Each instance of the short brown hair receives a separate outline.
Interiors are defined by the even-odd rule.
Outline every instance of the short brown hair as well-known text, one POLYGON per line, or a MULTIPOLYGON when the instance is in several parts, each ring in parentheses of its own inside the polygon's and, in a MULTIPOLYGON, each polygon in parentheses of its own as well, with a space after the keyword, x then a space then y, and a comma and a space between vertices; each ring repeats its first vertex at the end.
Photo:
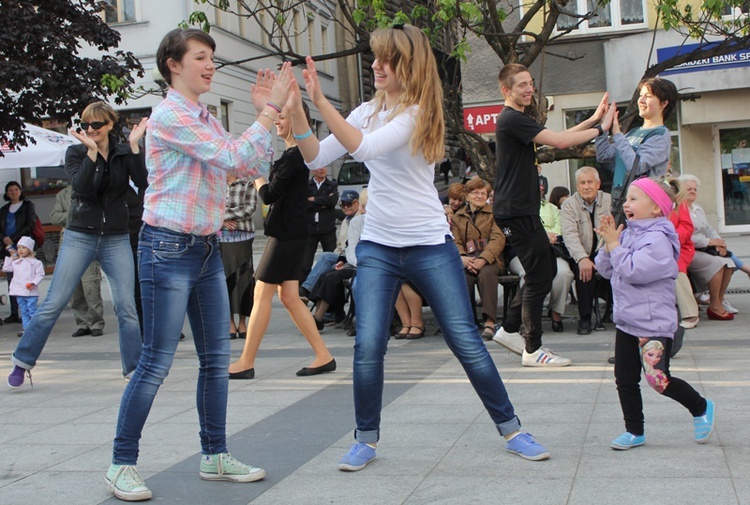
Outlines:
POLYGON ((645 78, 640 81, 637 88, 639 92, 645 85, 649 90, 660 102, 669 102, 662 111, 663 121, 667 120, 675 109, 678 96, 678 92, 675 85, 671 81, 657 77, 653 77, 649 78, 645 78))
POLYGON ((188 29, 178 28, 169 32, 162 40, 157 51, 157 68, 166 82, 170 85, 172 84, 172 77, 168 65, 168 60, 172 59, 177 62, 180 62, 187 51, 187 42, 190 40, 195 40, 208 46, 215 52, 216 46, 214 39, 208 34, 198 29, 188 29))
POLYGON ((460 183, 454 183, 449 186, 448 191, 448 198, 456 200, 464 200, 465 190, 464 185, 460 183))
POLYGON ((473 177, 465 184, 464 189, 465 193, 467 194, 477 190, 483 190, 487 191, 488 195, 491 188, 490 184, 486 181, 477 176, 473 177))
POLYGON ((528 72, 528 69, 524 65, 516 63, 510 63, 503 66, 499 73, 498 78, 501 87, 503 86, 508 88, 508 89, 512 88, 513 82, 513 78, 518 74, 524 72, 528 72))

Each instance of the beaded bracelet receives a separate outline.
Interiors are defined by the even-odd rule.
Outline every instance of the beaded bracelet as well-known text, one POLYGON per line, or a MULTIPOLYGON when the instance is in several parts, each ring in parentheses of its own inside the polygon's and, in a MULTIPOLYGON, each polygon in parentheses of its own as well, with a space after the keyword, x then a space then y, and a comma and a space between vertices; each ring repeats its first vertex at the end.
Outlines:
POLYGON ((311 136, 313 134, 312 133, 311 129, 307 129, 309 130, 305 133, 301 135, 293 134, 293 136, 297 141, 303 140, 311 136))
POLYGON ((266 103, 266 107, 267 106, 273 109, 278 113, 281 113, 281 108, 272 102, 271 103, 270 101, 266 103))

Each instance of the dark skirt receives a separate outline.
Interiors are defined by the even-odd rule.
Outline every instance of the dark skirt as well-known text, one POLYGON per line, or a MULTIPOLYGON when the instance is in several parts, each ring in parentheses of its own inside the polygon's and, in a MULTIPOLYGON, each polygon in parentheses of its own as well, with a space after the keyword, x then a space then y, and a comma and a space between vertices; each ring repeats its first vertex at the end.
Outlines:
POLYGON ((253 306, 254 278, 252 243, 254 239, 240 242, 228 242, 220 243, 220 249, 229 295, 231 314, 240 314, 244 316, 249 316, 253 306))
POLYGON ((291 240, 279 240, 274 237, 269 237, 255 274, 255 279, 270 284, 280 284, 286 281, 295 280, 299 281, 302 277, 303 264, 307 242, 307 238, 291 240))

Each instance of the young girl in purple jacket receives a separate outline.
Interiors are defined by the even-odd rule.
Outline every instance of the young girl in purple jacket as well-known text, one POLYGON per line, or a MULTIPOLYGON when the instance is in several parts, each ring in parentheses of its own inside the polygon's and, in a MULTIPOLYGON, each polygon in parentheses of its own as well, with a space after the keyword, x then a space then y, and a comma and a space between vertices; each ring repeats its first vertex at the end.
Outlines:
POLYGON ((704 443, 713 432, 715 407, 713 402, 704 398, 685 381, 670 375, 669 368, 670 353, 677 324, 674 283, 678 273, 679 240, 673 225, 667 218, 672 208, 674 196, 679 187, 644 178, 634 181, 629 188, 623 209, 628 221, 627 229, 623 231, 623 226, 616 227, 613 216, 602 216, 597 232, 605 241, 596 258, 596 267, 602 276, 611 280, 614 303, 614 320, 616 324, 615 363, 615 379, 625 423, 626 431, 611 442, 610 446, 617 450, 625 450, 645 444, 643 409, 639 383, 642 367, 647 377, 647 382, 658 392, 678 402, 688 409, 693 416, 696 443, 704 443))

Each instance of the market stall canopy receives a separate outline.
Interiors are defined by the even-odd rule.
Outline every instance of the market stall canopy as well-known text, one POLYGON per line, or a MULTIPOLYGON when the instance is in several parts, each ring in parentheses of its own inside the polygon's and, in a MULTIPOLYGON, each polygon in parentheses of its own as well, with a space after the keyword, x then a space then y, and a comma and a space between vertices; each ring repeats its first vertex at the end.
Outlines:
POLYGON ((0 159, 0 169, 14 169, 30 167, 51 167, 63 165, 67 148, 71 145, 80 143, 75 137, 58 133, 54 131, 26 124, 27 138, 36 140, 36 145, 29 140, 28 146, 19 146, 12 148, 7 144, 0 144, 0 152, 4 155, 0 159))

